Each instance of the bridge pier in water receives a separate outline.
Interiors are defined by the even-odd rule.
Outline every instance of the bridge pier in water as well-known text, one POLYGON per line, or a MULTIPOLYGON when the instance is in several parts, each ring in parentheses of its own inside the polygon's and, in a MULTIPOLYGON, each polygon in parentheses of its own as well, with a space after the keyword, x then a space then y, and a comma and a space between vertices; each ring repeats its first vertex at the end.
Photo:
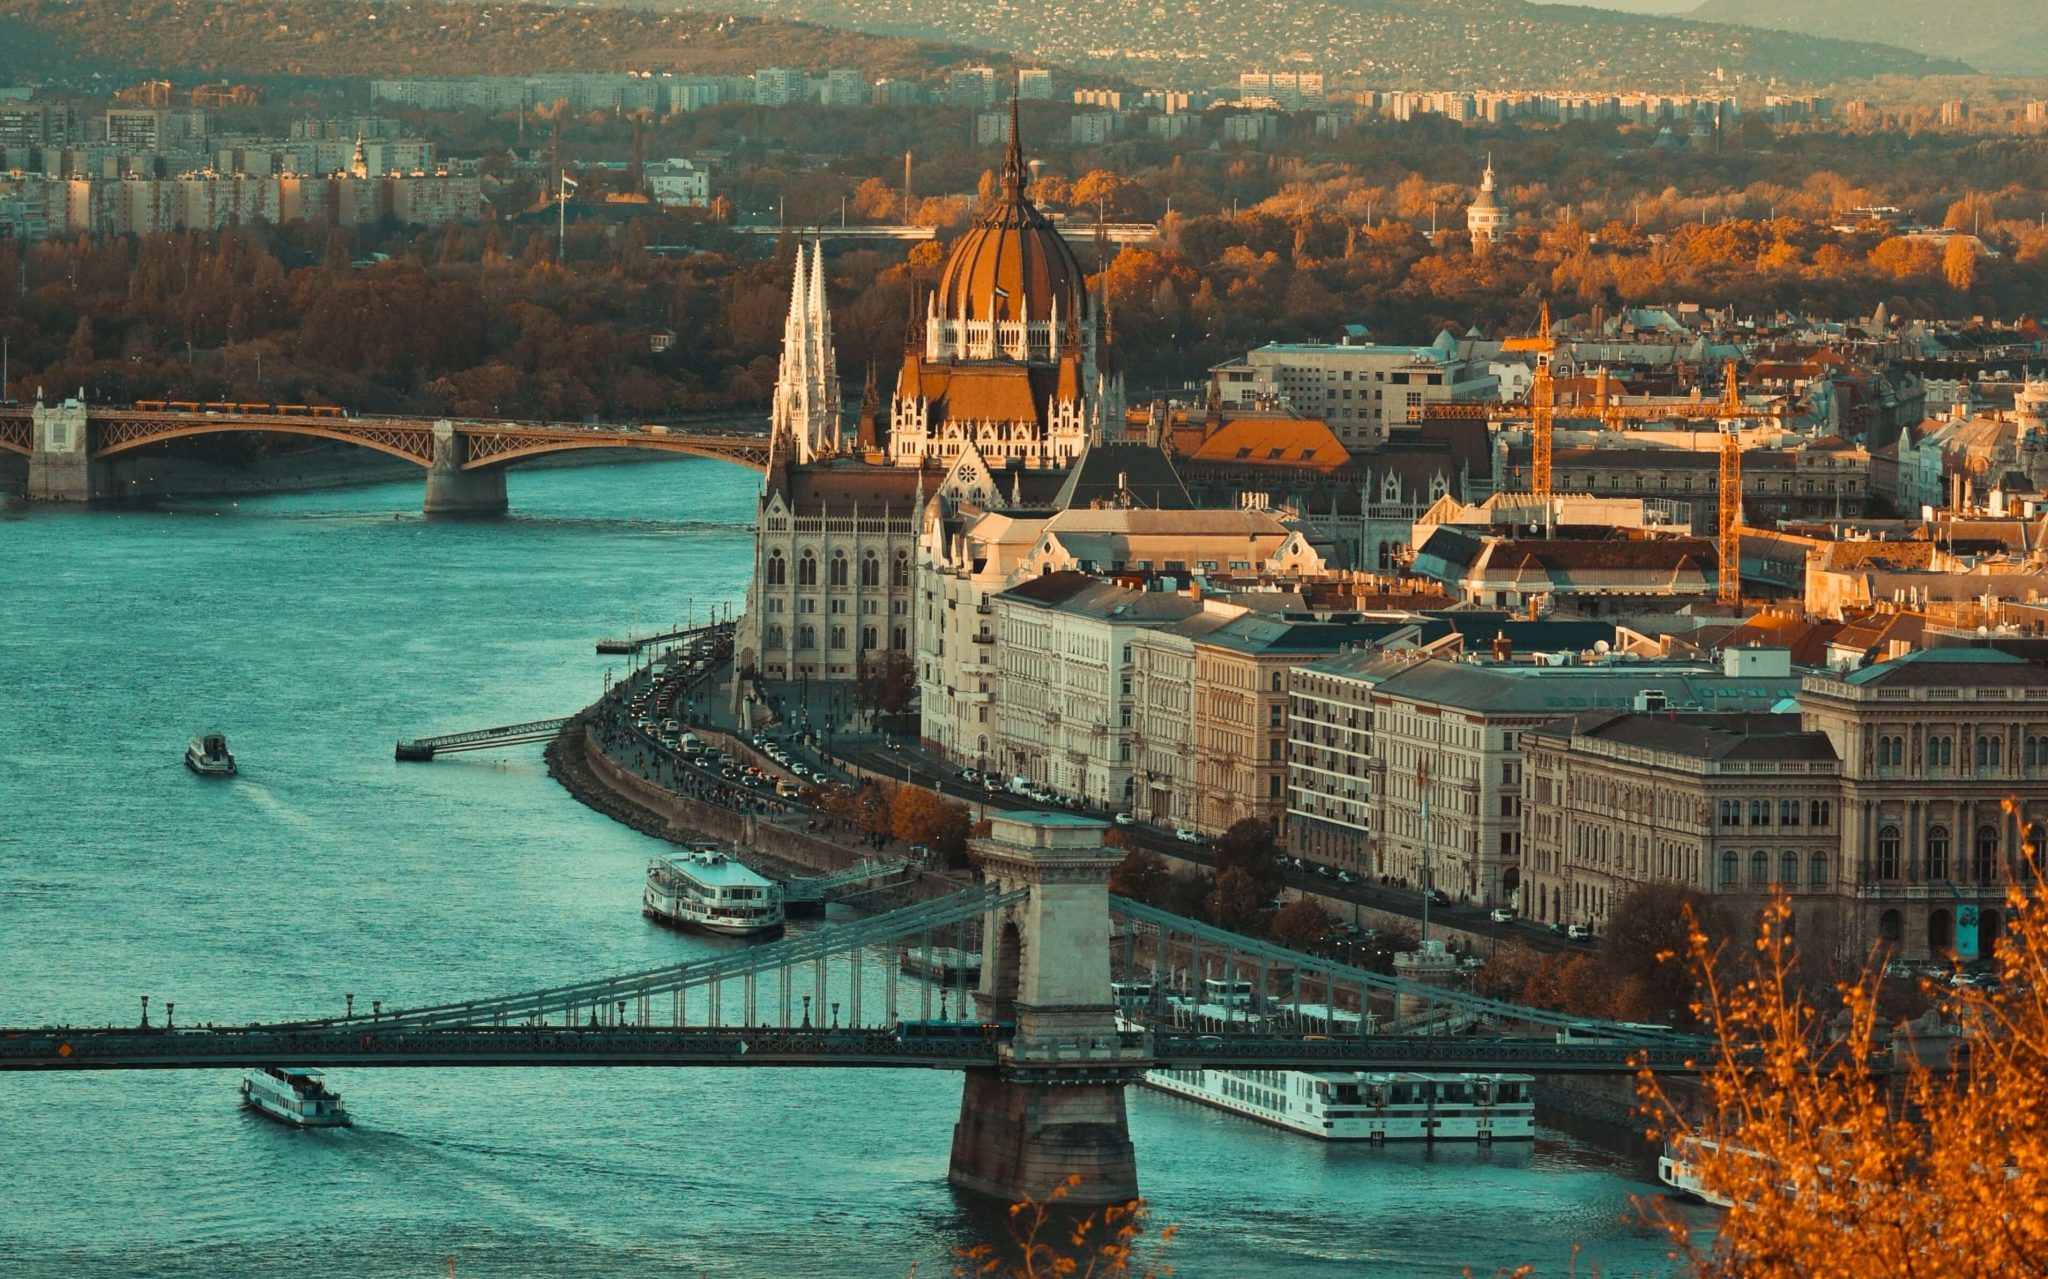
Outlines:
POLYGON ((1116 1024, 1111 978, 1108 880, 1122 856, 1103 844, 1106 823, 1059 813, 991 813, 991 835, 974 843, 970 852, 990 885, 1028 895, 985 920, 978 1010, 985 1019, 1016 1022, 1014 1035, 1000 1048, 998 1068, 967 1071, 948 1178, 957 1188, 1011 1202, 1047 1199, 1069 1176, 1079 1176, 1064 1201, 1081 1207, 1124 1203, 1138 1196, 1135 1156, 1127 1125, 1124 1089, 1142 1076, 1149 1053, 1140 1038, 1127 1045, 1116 1024))
POLYGON ((33 501, 85 503, 102 494, 104 465, 93 461, 90 456, 88 413, 82 402, 73 400, 53 405, 38 403, 32 409, 31 444, 27 482, 27 496, 33 501))
POLYGON ((458 434, 452 422, 444 419, 433 423, 433 459, 427 471, 423 510, 427 516, 485 517, 503 516, 508 510, 505 470, 501 465, 467 470, 462 468, 469 455, 466 437, 458 434))

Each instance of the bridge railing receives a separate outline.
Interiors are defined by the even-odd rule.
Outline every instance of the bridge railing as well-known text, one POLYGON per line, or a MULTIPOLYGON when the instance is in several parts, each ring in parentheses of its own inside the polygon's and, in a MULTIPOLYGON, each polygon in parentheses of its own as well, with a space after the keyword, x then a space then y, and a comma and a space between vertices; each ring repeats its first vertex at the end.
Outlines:
MULTIPOLYGON (((1326 991, 1355 991, 1360 997, 1359 1037, 1366 1034, 1371 1021, 1364 1016, 1366 992, 1412 1001, 1440 1010, 1456 1010, 1490 1022, 1591 1030, 1604 1037, 1633 1042, 1662 1040, 1692 1047, 1703 1041, 1691 1037, 1498 1000, 1453 987, 1404 980, 1229 931, 1114 895, 1111 900, 1112 916, 1153 933, 1162 948, 1175 944, 1188 950, 1191 983, 1200 986, 1204 958, 1219 962, 1231 977, 1247 968, 1268 974, 1291 973, 1297 1007, 1303 977, 1322 983, 1326 991)), ((1255 982, 1260 999, 1269 999, 1268 981, 1255 982)), ((1276 1004, 1284 1009, 1289 1001, 1282 999, 1276 1004)), ((1155 954, 1155 967, 1163 961, 1155 954)))
MULTIPOLYGON (((792 985, 788 975, 807 964, 814 969, 814 984, 823 992, 825 959, 909 937, 922 938, 929 949, 931 937, 942 930, 979 924, 985 915, 1023 899, 1023 889, 1006 894, 986 884, 962 892, 859 921, 827 926, 752 949, 644 971, 515 994, 453 1002, 363 1016, 306 1019, 274 1025, 275 1030, 314 1030, 346 1026, 384 1029, 516 1024, 557 1018, 578 1021, 586 1014, 601 1021, 620 1005, 629 1005, 645 1016, 648 1000, 657 995, 675 995, 676 1025, 685 1010, 682 992, 737 981, 752 989, 750 980, 773 974, 784 978, 779 987, 781 1020, 789 1020, 792 985)), ((713 994, 710 1015, 717 1016, 722 1005, 713 994)), ((854 999, 853 1016, 858 1021, 859 1003, 854 999)), ((895 966, 890 966, 892 993, 895 966)))

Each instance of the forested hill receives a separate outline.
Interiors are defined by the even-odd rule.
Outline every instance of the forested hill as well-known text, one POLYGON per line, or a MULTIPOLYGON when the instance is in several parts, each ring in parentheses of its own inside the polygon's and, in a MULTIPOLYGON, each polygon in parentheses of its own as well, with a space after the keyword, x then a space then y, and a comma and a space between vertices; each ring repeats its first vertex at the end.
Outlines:
MULTIPOLYGON (((1698 86, 1718 70, 1811 85, 1883 74, 1954 73, 1963 66, 1883 45, 1725 27, 1583 7, 1528 4, 1517 0, 1019 0, 723 0, 738 9, 891 35, 950 41, 1165 84, 1209 83, 1247 69, 1303 67, 1336 79, 1393 87, 1698 86)), ((1805 8, 1807 1, 1770 0, 1785 10, 1805 8)))
POLYGON ((1854 39, 1879 39, 1932 55, 1960 59, 1988 74, 2039 76, 2048 65, 2048 3, 2039 0, 1858 0, 1706 0, 1692 16, 1703 21, 1738 23, 1806 33, 1828 32, 1854 39))
POLYGON ((378 0, 0 0, 0 79, 58 77, 82 73, 314 78, 668 69, 697 74, 746 74, 762 66, 859 67, 872 76, 920 76, 970 56, 963 48, 784 21, 768 5, 760 17, 640 9, 378 0))

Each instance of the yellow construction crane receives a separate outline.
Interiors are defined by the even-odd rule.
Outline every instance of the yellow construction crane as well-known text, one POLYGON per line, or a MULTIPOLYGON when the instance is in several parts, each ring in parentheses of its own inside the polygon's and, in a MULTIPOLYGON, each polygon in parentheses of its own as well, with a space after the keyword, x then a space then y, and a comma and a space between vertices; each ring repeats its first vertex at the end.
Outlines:
POLYGON ((1740 562, 1740 529, 1743 517, 1742 476, 1742 450, 1739 425, 1732 421, 1723 423, 1720 456, 1718 519, 1718 567, 1719 599, 1722 604, 1740 605, 1742 597, 1740 562))
POLYGON ((1535 367, 1528 400, 1528 413, 1532 428, 1532 492, 1544 502, 1547 510, 1552 491, 1552 444, 1556 396, 1552 368, 1556 345, 1550 331, 1550 309, 1546 300, 1542 305, 1537 335, 1529 338, 1511 338, 1502 343, 1502 352, 1529 352, 1535 356, 1535 367))

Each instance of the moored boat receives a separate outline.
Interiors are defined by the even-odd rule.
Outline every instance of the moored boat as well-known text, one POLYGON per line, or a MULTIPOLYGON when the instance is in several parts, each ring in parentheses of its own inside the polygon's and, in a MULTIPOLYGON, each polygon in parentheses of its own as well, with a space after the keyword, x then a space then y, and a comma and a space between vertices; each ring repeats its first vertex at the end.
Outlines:
POLYGON ((1210 1106, 1321 1139, 1335 1141, 1487 1142, 1533 1139, 1533 1076, 1523 1074, 1194 1069, 1150 1069, 1143 1078, 1148 1086, 1210 1106))
POLYGON ((655 858, 650 864, 643 894, 643 913, 660 923, 729 936, 754 936, 781 932, 786 920, 782 886, 713 848, 697 848, 681 859, 655 858))
POLYGON ((192 737, 185 754, 185 763, 190 770, 201 776, 231 776, 237 774, 236 760, 228 748, 224 733, 208 732, 192 737))
POLYGON ((246 1107, 280 1123, 301 1128, 349 1126, 352 1122, 339 1096, 326 1087, 321 1073, 315 1070, 265 1067, 250 1071, 242 1080, 240 1091, 246 1107))

